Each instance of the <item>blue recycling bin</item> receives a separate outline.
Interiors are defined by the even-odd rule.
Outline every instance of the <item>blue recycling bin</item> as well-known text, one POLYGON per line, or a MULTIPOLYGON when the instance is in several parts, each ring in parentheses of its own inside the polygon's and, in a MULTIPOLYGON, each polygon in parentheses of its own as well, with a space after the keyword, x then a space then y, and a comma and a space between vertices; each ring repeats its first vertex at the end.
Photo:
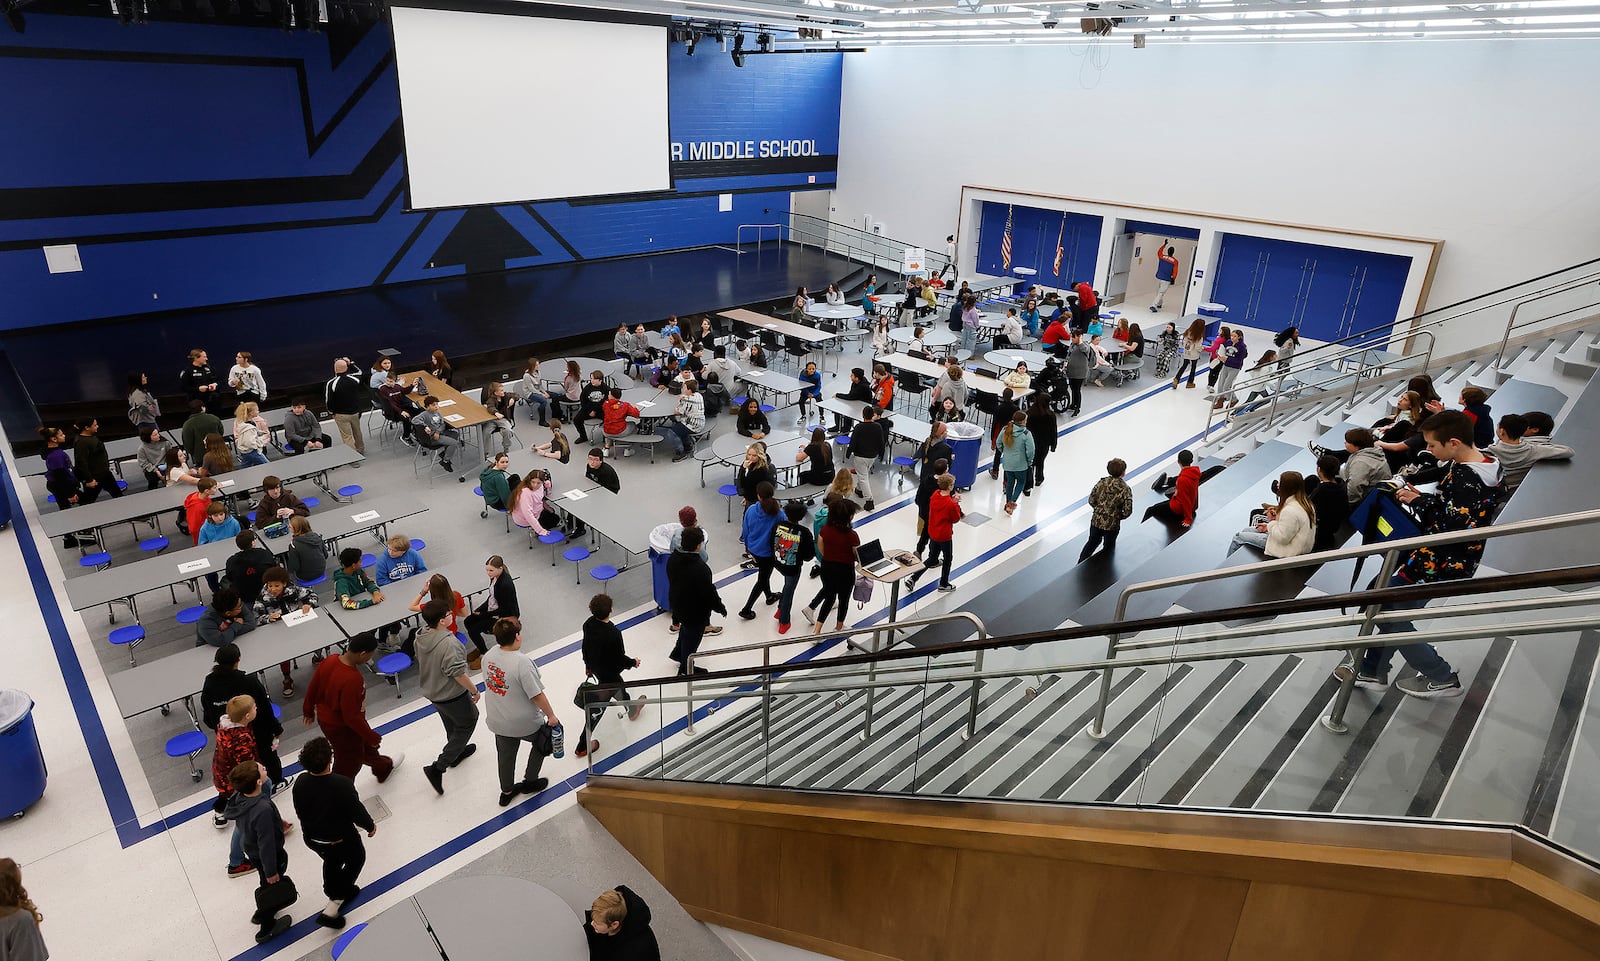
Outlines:
POLYGON ((976 424, 958 422, 947 424, 947 439, 952 449, 953 457, 950 470, 955 480, 955 487, 959 490, 969 490, 974 484, 982 455, 984 430, 976 424))
POLYGON ((653 598, 659 610, 664 611, 670 610, 667 564, 671 554, 672 537, 681 529, 681 525, 676 523, 661 524, 653 529, 650 536, 650 546, 647 553, 651 565, 653 598))
POLYGON ((32 717, 33 701, 29 695, 18 689, 0 690, 0 817, 19 817, 43 795, 48 773, 32 717))
POLYGON ((1220 330, 1222 320, 1228 312, 1228 306, 1219 303, 1210 302, 1199 305, 1197 312, 1206 322, 1206 338, 1208 342, 1217 336, 1220 330))

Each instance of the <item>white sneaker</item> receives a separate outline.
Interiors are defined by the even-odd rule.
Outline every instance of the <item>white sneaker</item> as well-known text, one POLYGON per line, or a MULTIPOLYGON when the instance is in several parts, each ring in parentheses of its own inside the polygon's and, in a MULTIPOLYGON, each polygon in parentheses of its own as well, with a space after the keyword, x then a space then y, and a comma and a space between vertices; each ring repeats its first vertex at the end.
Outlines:
POLYGON ((804 607, 801 612, 809 624, 816 625, 816 614, 814 609, 810 607, 804 607))

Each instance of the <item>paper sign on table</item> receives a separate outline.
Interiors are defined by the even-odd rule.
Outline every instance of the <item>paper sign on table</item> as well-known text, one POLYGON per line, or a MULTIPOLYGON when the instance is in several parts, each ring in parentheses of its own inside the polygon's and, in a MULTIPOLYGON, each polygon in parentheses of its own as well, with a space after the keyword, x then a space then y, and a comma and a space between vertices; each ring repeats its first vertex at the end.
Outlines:
POLYGON ((352 515, 352 520, 358 523, 377 520, 380 518, 380 513, 375 510, 371 510, 358 514, 352 515))
POLYGON ((211 567, 211 562, 207 557, 194 560, 179 564, 178 569, 179 573, 184 574, 207 569, 211 567))
POLYGON ((217 487, 227 487, 235 484, 235 479, 227 478, 217 482, 217 487))
POLYGON ((282 615, 281 620, 285 625, 292 626, 296 626, 307 621, 315 619, 318 616, 314 610, 309 612, 296 609, 282 615))
POLYGON ((586 491, 579 490, 572 490, 565 493, 565 498, 571 500, 584 499, 587 495, 586 491))
POLYGON ((442 407, 446 407, 454 405, 456 403, 453 399, 447 398, 439 400, 437 406, 442 407))
POLYGON ((465 419, 464 415, 456 414, 443 415, 446 421, 454 422, 461 421, 465 419))
POLYGON ((655 402, 647 400, 639 402, 636 406, 642 409, 651 407, 655 406, 655 402))

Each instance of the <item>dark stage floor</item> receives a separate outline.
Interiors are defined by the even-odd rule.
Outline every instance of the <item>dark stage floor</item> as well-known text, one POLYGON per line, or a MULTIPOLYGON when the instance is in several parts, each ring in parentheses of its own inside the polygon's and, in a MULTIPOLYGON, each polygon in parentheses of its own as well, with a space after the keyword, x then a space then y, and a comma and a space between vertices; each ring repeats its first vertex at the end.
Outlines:
POLYGON ((170 315, 7 333, 0 341, 16 377, 0 376, 0 391, 8 426, 36 418, 35 410, 101 399, 120 403, 129 370, 145 370, 161 395, 177 394, 177 376, 193 347, 207 348, 213 367, 225 372, 236 350, 250 350, 270 387, 319 383, 329 375, 332 358, 347 355, 365 367, 382 347, 399 349, 402 363, 421 364, 435 348, 454 358, 528 345, 533 347, 587 334, 609 335, 618 323, 652 323, 674 313, 682 315, 789 297, 800 283, 817 290, 851 272, 849 261, 811 248, 770 244, 741 253, 718 247, 470 276, 412 285, 375 288, 277 302, 221 307, 170 315))

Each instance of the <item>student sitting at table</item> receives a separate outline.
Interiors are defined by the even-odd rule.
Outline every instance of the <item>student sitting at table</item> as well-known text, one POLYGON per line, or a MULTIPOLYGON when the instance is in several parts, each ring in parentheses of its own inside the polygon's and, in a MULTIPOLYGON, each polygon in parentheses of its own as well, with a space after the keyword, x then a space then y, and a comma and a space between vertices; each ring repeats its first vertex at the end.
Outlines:
POLYGON ((798 375, 798 379, 807 386, 801 390, 798 402, 798 415, 797 422, 803 423, 806 419, 808 404, 813 401, 819 403, 822 398, 821 383, 821 377, 815 361, 808 361, 803 371, 798 375))
POLYGON ((576 425, 578 443, 588 443, 586 424, 589 419, 604 419, 604 405, 609 393, 604 381, 604 376, 601 371, 595 370, 590 373, 588 382, 583 385, 577 399, 579 407, 576 425))
POLYGON ((739 364, 728 357, 727 347, 719 345, 712 349, 712 358, 707 362, 702 377, 708 384, 711 373, 717 374, 721 383, 727 384, 735 382, 741 372, 739 364))
POLYGON ((1004 374, 1000 379, 1005 386, 1017 391, 1021 391, 1029 388, 1031 380, 1026 361, 1019 361, 1014 369, 1004 374))
POLYGON ((295 398, 288 413, 284 417, 283 427, 287 452, 291 454, 298 454, 310 450, 322 449, 332 446, 331 437, 323 431, 317 417, 307 409, 307 404, 304 398, 295 398))
POLYGON ((937 411, 946 399, 952 400, 958 410, 964 410, 967 401, 968 384, 965 380, 964 371, 958 364, 952 363, 947 365, 933 388, 930 399, 930 411, 937 411))
POLYGON ((532 410, 537 412, 540 426, 547 426, 551 408, 550 394, 544 390, 538 357, 529 357, 516 389, 516 393, 520 400, 532 410))
POLYGON ((724 385, 722 377, 714 370, 707 373, 703 399, 707 416, 716 416, 731 405, 732 398, 728 390, 724 385))
MULTIPOLYGON (((436 396, 428 395, 423 400, 424 412, 413 419, 414 430, 419 443, 425 448, 438 450, 441 465, 446 472, 454 472, 452 456, 462 448, 459 432, 446 423, 439 411, 440 402, 436 396)), ((464 475, 457 480, 465 482, 464 475)))
POLYGON ((664 340, 669 340, 674 335, 681 335, 682 331, 678 319, 675 315, 670 315, 662 327, 660 332, 664 340))
POLYGON ((291 537, 285 556, 285 567, 299 580, 305 582, 313 581, 325 574, 327 559, 327 549, 321 536, 314 532, 307 517, 297 515, 289 518, 288 524, 291 537))
MULTIPOLYGON (((851 369, 849 385, 845 392, 835 392, 834 398, 844 400, 853 404, 863 403, 870 404, 874 399, 871 389, 867 383, 865 374, 861 367, 851 369)), ((843 433, 847 428, 847 419, 842 415, 835 413, 834 433, 843 433)))
POLYGON ((834 306, 842 306, 844 303, 844 297, 835 284, 830 283, 825 292, 825 300, 827 305, 834 306))
POLYGON ((752 341, 747 352, 743 355, 743 359, 749 367, 764 369, 768 367, 767 355, 761 343, 752 341))
MULTIPOLYGON (((636 376, 642 377, 644 367, 652 361, 656 353, 650 344, 646 330, 643 324, 637 324, 634 329, 632 341, 632 348, 631 361, 636 376)), ((569 398, 577 395, 569 393, 569 398)))
POLYGON ((236 590, 245 602, 253 604, 260 593, 264 574, 269 569, 277 566, 277 559, 274 553, 258 545, 256 532, 246 529, 239 532, 234 539, 238 551, 229 557, 225 564, 226 582, 236 590))
POLYGON ((511 492, 520 479, 509 471, 509 453, 501 452, 479 473, 478 482, 486 508, 508 512, 512 503, 511 492))
POLYGON ((614 335, 613 342, 613 352, 615 357, 630 362, 635 352, 635 344, 634 335, 629 329, 626 323, 621 323, 614 335))
POLYGON ((766 416, 760 409, 760 405, 756 398, 750 396, 740 408, 737 420, 737 434, 759 440, 771 433, 770 425, 766 416))
POLYGON ((927 351, 924 341, 925 329, 922 325, 914 325, 912 335, 906 346, 906 355, 925 360, 931 360, 931 356, 927 351))
POLYGON ((873 370, 873 392, 875 405, 882 411, 891 411, 894 394, 895 380, 884 364, 875 364, 873 370))
POLYGON ((1125 318, 1119 318, 1111 335, 1114 340, 1124 342, 1128 342, 1130 335, 1130 328, 1129 321, 1125 318))
POLYGON ((235 413, 235 420, 232 427, 235 450, 238 456, 238 467, 266 465, 269 461, 264 452, 270 440, 270 431, 255 402, 246 402, 237 406, 235 413))
POLYGON ((302 500, 289 489, 285 488, 280 478, 270 475, 263 479, 263 493, 255 508, 256 516, 252 526, 263 528, 282 521, 286 521, 292 516, 309 516, 309 509, 302 500))
POLYGON ((148 490, 154 490, 165 486, 162 468, 168 451, 182 449, 173 446, 155 426, 146 425, 139 428, 141 443, 136 455, 136 461, 146 480, 148 490))
POLYGON ((1058 316, 1047 325, 1041 337, 1041 349, 1055 354, 1059 356, 1065 356, 1071 340, 1071 332, 1058 316))
POLYGON ((920 303, 916 308, 914 316, 919 319, 924 318, 935 312, 937 308, 936 293, 936 287, 943 284, 937 285, 930 281, 922 286, 920 293, 920 303))
MULTIPOLYGON (((221 500, 210 500, 206 507, 206 521, 200 525, 197 537, 197 546, 219 541, 232 540, 240 533, 241 527, 237 519, 229 515, 226 504, 221 500)), ((201 495, 200 491, 190 497, 201 495)))
POLYGON ((234 460, 220 433, 207 434, 204 443, 204 451, 201 461, 201 469, 205 476, 214 477, 233 471, 235 467, 234 460))
MULTIPOLYGON (((296 611, 309 613, 320 605, 320 599, 314 590, 291 583, 291 575, 285 568, 275 566, 264 570, 262 585, 253 606, 259 624, 277 622, 286 614, 296 611)), ((283 697, 292 697, 295 689, 290 672, 291 662, 281 662, 283 697)))
POLYGON ((1089 346, 1092 354, 1092 364, 1090 372, 1095 386, 1104 386, 1103 379, 1106 374, 1114 371, 1115 365, 1108 350, 1103 346, 1101 334, 1092 334, 1089 346))
MULTIPOLYGON (((428 570, 420 554, 411 547, 410 539, 406 535, 397 533, 387 538, 385 553, 377 558, 374 571, 377 584, 385 587, 392 582, 423 573, 428 570)), ((342 551, 339 559, 344 560, 345 555, 342 551)))
POLYGON ((1021 322, 1025 325, 1029 336, 1039 336, 1041 320, 1039 306, 1037 300, 1029 299, 1025 304, 1020 317, 1021 322))
POLYGON ((402 382, 398 372, 391 370, 386 375, 385 382, 378 390, 377 394, 379 403, 386 419, 399 424, 401 432, 401 441, 408 446, 415 446, 416 442, 413 435, 413 420, 424 411, 409 395, 417 389, 414 384, 409 385, 402 382))
MULTIPOLYGON (((385 597, 376 581, 363 570, 363 552, 358 548, 346 548, 340 552, 338 559, 340 567, 334 578, 334 592, 342 608, 352 610, 363 609, 382 602, 385 597)), ((394 629, 398 631, 397 624, 394 629)))
POLYGON ((562 429, 562 421, 558 418, 554 418, 550 421, 551 439, 547 442, 533 448, 534 452, 543 457, 555 459, 564 464, 569 463, 571 455, 571 447, 562 429))
POLYGON ((684 382, 678 403, 671 417, 660 423, 661 428, 675 448, 674 463, 693 456, 696 436, 705 430, 705 410, 703 401, 694 381, 690 379, 684 382))
POLYGON ((874 324, 871 343, 875 355, 882 355, 890 352, 889 323, 887 316, 880 314, 874 324))
MULTIPOLYGON (((607 450, 612 449, 611 440, 634 431, 637 420, 641 415, 639 408, 622 400, 622 388, 611 388, 608 399, 604 402, 602 429, 607 450)), ((624 456, 632 456, 633 452, 632 447, 628 445, 623 452, 624 456)))
POLYGON ((453 385, 453 370, 442 350, 434 350, 431 355, 428 371, 433 378, 447 385, 453 385))
POLYGON ((995 338, 995 348, 1015 347, 1021 344, 1024 336, 1022 323, 1015 308, 1009 308, 1001 329, 995 338))

